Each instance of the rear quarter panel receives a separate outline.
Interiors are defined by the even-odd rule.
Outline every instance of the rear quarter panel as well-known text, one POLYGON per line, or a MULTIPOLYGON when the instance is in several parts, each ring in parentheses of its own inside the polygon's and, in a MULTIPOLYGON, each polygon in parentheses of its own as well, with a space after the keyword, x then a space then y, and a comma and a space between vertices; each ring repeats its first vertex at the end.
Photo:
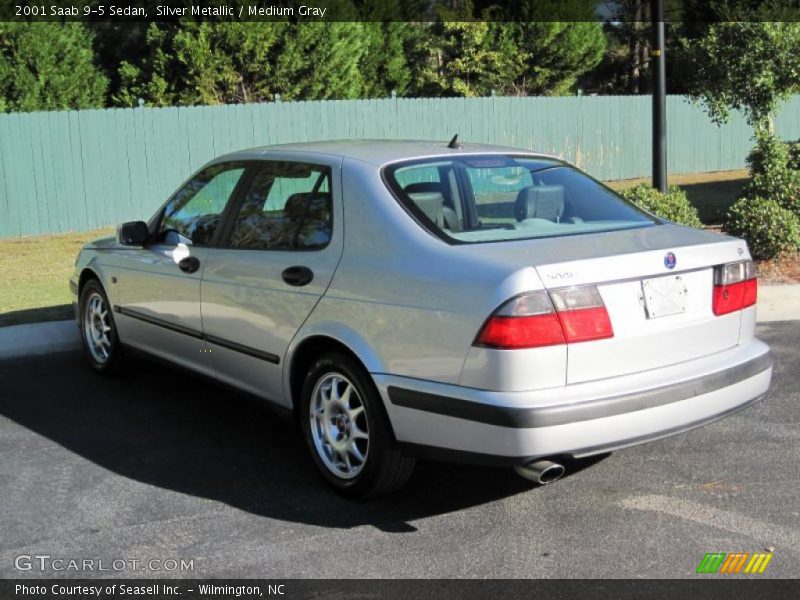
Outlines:
POLYGON ((372 373, 385 373, 448 383, 458 383, 466 357, 483 322, 498 305, 521 289, 542 289, 542 283, 533 267, 518 269, 490 259, 482 259, 458 246, 450 246, 421 228, 390 194, 382 181, 377 167, 352 159, 345 159, 342 172, 343 182, 345 237, 343 256, 328 290, 304 326, 294 345, 310 334, 329 332, 338 339, 345 335, 357 341, 365 356, 361 359, 372 373))

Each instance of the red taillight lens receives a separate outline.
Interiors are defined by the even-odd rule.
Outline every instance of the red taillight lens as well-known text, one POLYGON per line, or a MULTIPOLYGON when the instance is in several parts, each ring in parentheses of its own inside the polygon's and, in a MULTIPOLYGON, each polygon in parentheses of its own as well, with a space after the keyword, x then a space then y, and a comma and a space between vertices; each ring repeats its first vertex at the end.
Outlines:
POLYGON ((607 311, 604 306, 570 311, 558 314, 567 342, 571 343, 596 340, 613 337, 613 331, 607 311))
POLYGON ((755 278, 745 281, 745 287, 743 299, 743 308, 755 305, 757 302, 757 290, 758 286, 756 277, 755 278))
POLYGON ((519 349, 581 342, 613 337, 613 331, 607 311, 595 286, 581 286, 551 291, 550 295, 545 291, 535 292, 514 298, 502 306, 487 320, 475 341, 475 345, 501 349, 519 349))
POLYGON ((554 313, 534 316, 512 317, 493 316, 489 319, 478 337, 477 344, 483 346, 501 349, 514 349, 563 344, 565 340, 558 317, 554 313))
POLYGON ((564 332, 567 343, 574 343, 601 339, 613 337, 613 331, 610 320, 602 299, 595 285, 556 289, 551 292, 551 296, 564 332))
POLYGON ((757 300, 757 281, 755 264, 751 261, 744 261, 715 267, 714 278, 713 303, 712 308, 715 315, 720 316, 755 305, 757 300))

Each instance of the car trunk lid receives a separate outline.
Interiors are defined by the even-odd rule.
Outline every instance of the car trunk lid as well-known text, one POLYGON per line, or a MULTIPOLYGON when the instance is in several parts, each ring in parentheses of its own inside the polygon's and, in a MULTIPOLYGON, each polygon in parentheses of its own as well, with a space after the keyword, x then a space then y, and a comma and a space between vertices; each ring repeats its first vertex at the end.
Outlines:
POLYGON ((601 296, 613 327, 613 338, 567 344, 567 383, 576 383, 633 373, 679 363, 721 351, 739 344, 742 310, 715 317, 712 308, 715 266, 749 259, 750 255, 743 240, 706 231, 669 224, 660 224, 630 230, 457 247, 459 252, 480 253, 481 258, 516 269, 535 268, 544 286, 548 291, 575 286, 595 285, 601 296))
POLYGON ((714 266, 748 259, 749 255, 743 241, 717 236, 709 239, 703 231, 696 237, 691 230, 668 226, 676 235, 670 245, 666 239, 658 243, 645 235, 640 241, 650 242, 637 251, 629 239, 630 251, 604 256, 592 256, 590 247, 580 256, 572 249, 568 260, 535 265, 545 287, 551 290, 563 287, 594 284, 602 297, 614 331, 613 338, 568 345, 567 383, 576 383, 653 369, 694 359, 721 351, 738 344, 741 324, 741 310, 715 317, 712 308, 714 266))

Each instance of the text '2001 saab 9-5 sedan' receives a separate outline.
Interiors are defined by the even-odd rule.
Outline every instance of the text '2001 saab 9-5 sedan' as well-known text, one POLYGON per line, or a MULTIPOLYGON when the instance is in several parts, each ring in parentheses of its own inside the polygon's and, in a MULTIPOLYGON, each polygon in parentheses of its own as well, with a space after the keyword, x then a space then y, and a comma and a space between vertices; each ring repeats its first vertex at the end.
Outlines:
POLYGON ((419 455, 514 467, 523 475, 545 484, 561 477, 563 459, 588 456, 686 431, 743 408, 761 398, 769 388, 773 365, 768 347, 754 338, 757 286, 754 264, 743 240, 673 224, 642 211, 570 164, 550 156, 495 146, 435 142, 349 141, 272 146, 229 154, 207 164, 174 193, 149 221, 121 224, 115 238, 97 240, 81 250, 71 282, 85 353, 94 370, 111 373, 121 365, 127 347, 140 350, 189 368, 264 399, 298 420, 317 469, 328 482, 347 495, 371 496, 398 488, 407 480, 419 455))

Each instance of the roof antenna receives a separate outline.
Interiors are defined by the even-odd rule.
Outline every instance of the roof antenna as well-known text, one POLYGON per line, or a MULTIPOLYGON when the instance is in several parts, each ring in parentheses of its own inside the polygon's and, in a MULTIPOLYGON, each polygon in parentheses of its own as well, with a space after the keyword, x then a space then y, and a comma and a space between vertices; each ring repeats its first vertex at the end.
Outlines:
POLYGON ((461 144, 458 141, 458 134, 455 134, 448 144, 447 147, 451 149, 457 149, 461 148, 461 144))

